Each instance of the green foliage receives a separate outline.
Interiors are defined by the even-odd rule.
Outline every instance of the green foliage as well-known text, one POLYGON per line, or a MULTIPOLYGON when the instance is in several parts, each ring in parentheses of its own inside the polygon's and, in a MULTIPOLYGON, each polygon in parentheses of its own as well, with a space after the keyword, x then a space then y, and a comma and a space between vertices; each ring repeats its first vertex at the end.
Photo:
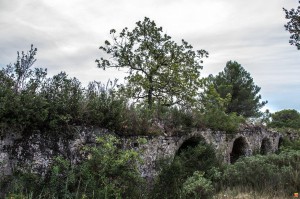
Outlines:
POLYGON ((266 156, 258 155, 240 159, 234 164, 228 165, 224 171, 222 179, 223 186, 225 186, 228 188, 239 187, 250 188, 255 191, 262 192, 265 190, 284 190, 286 194, 292 193, 296 190, 300 190, 300 174, 299 176, 300 168, 299 164, 300 158, 300 151, 292 150, 286 150, 278 154, 274 154, 266 156))
POLYGON ((131 31, 125 28, 117 35, 114 29, 110 31, 113 38, 112 43, 109 41, 105 41, 105 45, 99 48, 114 58, 109 60, 102 57, 97 62, 99 68, 129 68, 129 75, 125 78, 128 84, 124 88, 126 95, 137 101, 141 100, 146 102, 151 110, 154 104, 169 106, 176 104, 184 104, 193 102, 201 83, 199 70, 202 69, 201 63, 203 57, 207 57, 208 53, 204 50, 193 51, 192 46, 183 40, 181 46, 171 40, 171 37, 163 33, 162 27, 157 27, 155 23, 145 16, 144 21, 140 21, 136 23, 137 26, 131 31))
POLYGON ((269 125, 271 121, 271 117, 272 115, 269 110, 270 109, 266 109, 262 114, 262 115, 259 119, 261 120, 258 120, 258 124, 261 124, 267 126, 269 125))
MULTIPOLYGON (((186 180, 192 176, 195 171, 199 171, 206 172, 210 173, 209 170, 214 167, 220 165, 215 155, 215 153, 212 147, 200 141, 195 147, 189 147, 182 150, 180 152, 174 159, 170 165, 170 160, 161 161, 159 165, 161 169, 160 175, 158 177, 152 194, 152 198, 181 198, 185 197, 184 193, 185 194, 183 186, 186 181, 186 188, 190 185, 188 185, 194 178, 190 179, 187 183, 186 180)), ((210 191, 207 186, 205 192, 202 192, 203 196, 210 191)), ((207 178, 211 176, 205 174, 204 177, 207 178)), ((199 187, 203 181, 198 183, 199 187)), ((189 193, 186 192, 188 199, 189 193)), ((209 185, 208 180, 206 181, 209 185)))
POLYGON ((129 135, 145 134, 156 135, 167 132, 171 134, 185 131, 195 126, 195 112, 190 107, 176 106, 168 107, 158 103, 154 103, 151 111, 144 103, 130 104, 128 99, 122 94, 123 87, 117 86, 117 81, 110 81, 105 85, 95 81, 90 83, 87 88, 83 88, 78 79, 69 77, 64 71, 49 78, 46 77, 46 70, 36 68, 31 69, 35 60, 37 50, 32 47, 27 56, 23 53, 22 59, 18 54, 17 63, 10 65, 0 71, 0 79, 1 83, 0 88, 0 129, 14 128, 22 133, 29 133, 35 130, 39 130, 45 133, 50 133, 54 136, 70 136, 72 132, 71 130, 73 125, 92 125, 108 129, 117 133, 129 135))
POLYGON ((271 116, 272 120, 268 126, 270 127, 277 128, 285 128, 300 129, 300 113, 295 110, 282 110, 271 114, 271 116))
POLYGON ((203 199, 212 198, 214 189, 212 185, 211 181, 203 177, 203 173, 199 172, 200 171, 195 171, 193 175, 194 176, 189 177, 183 184, 183 192, 185 197, 188 198, 199 198, 203 199))
POLYGON ((115 82, 109 81, 106 86, 96 81, 89 83, 88 87, 86 90, 86 103, 84 111, 84 118, 86 124, 91 124, 103 127, 111 130, 115 130, 119 131, 123 129, 125 124, 125 119, 126 121, 125 115, 127 111, 127 100, 117 95, 115 88, 117 81, 113 81, 115 82))
POLYGON ((228 133, 235 133, 238 131, 240 124, 245 122, 245 120, 243 117, 239 116, 235 113, 233 113, 227 114, 222 111, 218 110, 211 110, 205 114, 203 120, 206 126, 214 130, 218 130, 227 132, 228 133))
POLYGON ((6 129, 8 128, 17 130, 23 133, 29 133, 35 130, 40 130, 45 133, 50 131, 53 135, 58 134, 64 136, 66 132, 70 132, 70 127, 74 125, 95 125, 112 130, 121 131, 124 125, 126 117, 127 101, 123 98, 116 95, 115 90, 111 83, 110 87, 104 88, 100 83, 94 82, 90 83, 87 89, 83 88, 77 78, 69 78, 67 74, 62 72, 50 78, 46 77, 46 70, 37 68, 31 69, 34 63, 37 50, 32 45, 30 50, 26 55, 23 51, 21 56, 18 54, 16 63, 9 65, 0 71, 0 129, 6 129))
POLYGON ((193 174, 195 170, 200 171, 207 171, 214 166, 217 166, 219 163, 214 150, 212 146, 207 144, 203 141, 202 140, 194 147, 189 147, 189 146, 185 149, 182 150, 177 158, 182 162, 185 168, 187 176, 189 176, 193 174))
POLYGON ((145 134, 152 135, 157 135, 161 133, 158 128, 151 128, 152 124, 153 124, 152 119, 152 112, 148 109, 143 106, 138 106, 130 105, 126 110, 125 117, 124 115, 125 121, 122 130, 122 132, 127 134, 130 135, 147 135, 145 134))
POLYGON ((6 186, 8 197, 21 198, 19 199, 28 198, 74 198, 74 194, 72 192, 75 187, 75 177, 76 173, 73 168, 70 164, 68 160, 64 159, 61 157, 56 157, 53 162, 52 167, 47 175, 48 176, 42 176, 36 173, 34 173, 28 168, 22 168, 22 170, 15 171, 14 175, 2 182, 6 182, 6 186))
POLYGON ((123 118, 125 119, 123 123, 122 133, 130 135, 160 135, 166 132, 168 135, 181 134, 185 134, 191 130, 191 129, 199 126, 198 121, 199 119, 196 111, 191 109, 181 107, 177 107, 155 106, 150 111, 147 106, 139 105, 131 105, 125 110, 123 118))
POLYGON ((44 79, 47 73, 46 70, 39 68, 31 69, 31 66, 34 64, 35 60, 34 56, 36 55, 37 49, 32 46, 30 50, 26 55, 24 52, 18 54, 16 63, 7 65, 8 66, 0 71, 0 122, 0 126, 10 126, 10 128, 20 128, 23 130, 30 129, 34 129, 41 125, 45 120, 47 112, 45 108, 47 102, 40 96, 36 93, 41 89, 41 83, 44 79))
POLYGON ((202 121, 206 127, 210 128, 214 130, 220 130, 225 131, 229 133, 237 132, 240 124, 244 122, 244 118, 242 116, 238 116, 235 112, 231 113, 225 113, 226 109, 229 105, 231 100, 231 95, 229 92, 225 97, 221 97, 220 93, 218 93, 212 82, 214 78, 210 77, 205 80, 205 87, 203 92, 200 97, 201 97, 202 113, 203 113, 202 117, 202 121))
MULTIPOLYGON (((299 51, 300 49, 300 6, 299 6, 295 9, 288 10, 284 8, 283 9, 286 15, 285 18, 289 20, 285 26, 284 24, 284 26, 288 32, 289 31, 291 35, 290 38, 289 43, 296 46, 299 51)), ((299 3, 300 5, 300 0, 299 3)))
POLYGON ((131 149, 125 150, 118 148, 120 145, 120 140, 113 136, 106 136, 104 137, 99 137, 97 141, 101 144, 101 147, 93 147, 86 150, 90 153, 89 159, 81 165, 80 169, 81 179, 84 186, 84 191, 87 197, 90 198, 94 197, 97 198, 137 198, 142 197, 141 189, 143 184, 137 166, 139 159, 139 153, 131 149))
POLYGON ((80 82, 75 78, 69 78, 63 71, 57 75, 55 75, 51 78, 48 78, 43 85, 40 93, 48 103, 50 105, 47 107, 48 111, 47 123, 50 129, 56 129, 60 127, 64 127, 70 124, 75 124, 79 122, 81 117, 81 105, 83 98, 83 89, 80 82))
POLYGON ((70 161, 67 160, 59 156, 54 159, 51 170, 49 174, 50 176, 48 180, 47 178, 44 187, 47 187, 45 192, 43 193, 44 197, 69 198, 71 198, 75 195, 71 192, 75 189, 76 176, 76 173, 75 168, 71 165, 70 161))
POLYGON ((246 117, 256 117, 261 115, 259 109, 263 107, 268 101, 264 101, 260 102, 261 97, 262 96, 258 94, 261 88, 255 85, 253 80, 249 73, 237 62, 228 61, 224 69, 225 70, 221 72, 216 76, 211 78, 214 86, 217 92, 221 98, 225 99, 229 96, 231 97, 229 103, 225 105, 226 109, 225 110, 226 113, 236 113, 239 115, 246 117))
MULTIPOLYGON (((97 139, 99 146, 87 147, 83 150, 88 154, 88 159, 77 165, 71 165, 70 161, 61 157, 55 158, 49 173, 44 177, 26 170, 18 171, 10 180, 7 185, 5 185, 10 196, 18 196, 20 198, 27 198, 30 196, 34 198, 121 198, 143 198, 146 193, 142 192, 144 184, 137 167, 139 156, 138 152, 130 149, 125 149, 119 148, 120 144, 120 140, 116 137, 111 135, 103 136, 97 139)), ((3 184, 1 188, 5 186, 3 184)))
POLYGON ((280 151, 285 150, 283 151, 290 150, 299 150, 300 152, 300 139, 292 141, 291 141, 287 139, 283 139, 280 147, 280 151))
POLYGON ((164 123, 165 127, 165 128, 168 132, 179 133, 186 133, 190 131, 190 129, 197 126, 196 119, 195 111, 191 109, 186 108, 172 107, 162 107, 163 110, 158 114, 157 118, 164 123))
POLYGON ((228 93, 225 95, 221 96, 220 92, 219 94, 213 83, 214 79, 213 76, 210 76, 204 80, 204 89, 202 93, 200 95, 201 103, 203 111, 215 110, 226 111, 226 108, 229 104, 231 100, 231 95, 232 94, 228 93))

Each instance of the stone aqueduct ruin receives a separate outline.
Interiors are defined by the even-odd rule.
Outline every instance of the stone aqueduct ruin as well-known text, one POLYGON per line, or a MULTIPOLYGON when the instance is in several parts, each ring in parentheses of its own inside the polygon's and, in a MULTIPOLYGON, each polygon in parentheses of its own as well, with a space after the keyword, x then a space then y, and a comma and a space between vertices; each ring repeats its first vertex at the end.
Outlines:
MULTIPOLYGON (((147 142, 143 144, 139 144, 136 140, 141 137, 132 137, 122 138, 124 147, 132 147, 141 152, 144 162, 140 167, 142 177, 151 178, 157 174, 157 160, 164 158, 173 158, 179 150, 188 146, 193 146, 199 143, 200 140, 203 140, 214 147, 219 158, 223 159, 224 162, 233 163, 241 156, 247 156, 258 153, 265 154, 272 153, 278 150, 279 146, 282 141, 283 135, 277 132, 260 127, 251 126, 247 126, 240 129, 238 133, 233 134, 229 134, 225 132, 208 130, 194 130, 188 133, 186 132, 181 135, 142 137, 146 138, 147 142)), ((25 138, 20 135, 11 133, 6 136, 0 136, 0 175, 9 175, 14 168, 19 165, 23 166, 28 165, 37 172, 44 173, 52 162, 53 157, 60 155, 68 158, 71 162, 75 163, 81 160, 81 150, 82 146, 94 144, 97 137, 108 133, 107 130, 99 129, 78 128, 78 132, 75 138, 67 140, 59 138, 50 138, 39 133, 35 133, 30 136, 25 138)))
POLYGON ((282 143, 283 135, 277 132, 265 129, 266 128, 251 126, 253 127, 245 127, 239 130, 239 132, 235 134, 229 134, 220 131, 202 130, 195 130, 187 134, 179 136, 161 136, 148 139, 147 144, 139 146, 143 151, 143 158, 145 163, 141 168, 143 177, 151 177, 156 175, 156 161, 160 159, 169 157, 172 159, 180 149, 189 146, 194 146, 202 140, 214 147, 218 156, 225 162, 230 163, 234 163, 240 156, 248 156, 259 153, 263 155, 276 152, 282 143))

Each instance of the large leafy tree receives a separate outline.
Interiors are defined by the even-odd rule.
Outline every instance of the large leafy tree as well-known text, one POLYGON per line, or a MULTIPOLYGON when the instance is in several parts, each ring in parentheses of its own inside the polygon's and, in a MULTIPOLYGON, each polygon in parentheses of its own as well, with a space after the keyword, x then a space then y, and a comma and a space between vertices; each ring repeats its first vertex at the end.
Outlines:
POLYGON ((102 57, 97 61, 98 67, 103 69, 108 68, 127 68, 129 75, 126 77, 127 83, 125 90, 129 97, 138 101, 146 101, 150 109, 156 104, 167 106, 171 106, 177 104, 185 104, 193 101, 195 96, 197 96, 197 92, 200 85, 200 73, 202 58, 209 56, 205 50, 200 50, 194 51, 192 46, 182 39, 181 45, 171 40, 171 37, 163 33, 162 27, 157 27, 155 23, 145 16, 144 21, 138 21, 135 28, 132 31, 125 27, 118 35, 114 29, 109 32, 112 36, 112 41, 105 41, 105 45, 99 48, 111 57, 110 58, 102 57))
MULTIPOLYGON (((297 9, 286 10, 288 9, 283 8, 283 11, 284 9, 286 15, 286 19, 290 19, 289 20, 285 26, 286 30, 290 32, 291 36, 290 37, 290 41, 289 41, 291 45, 295 45, 299 51, 300 49, 300 7, 299 5, 297 9)), ((299 3, 300 5, 300 0, 299 3)))
POLYGON ((253 78, 250 75, 240 64, 234 61, 228 61, 223 71, 214 77, 212 77, 212 82, 216 90, 219 94, 221 98, 228 98, 229 94, 231 97, 230 102, 226 104, 225 111, 227 113, 236 113, 239 115, 246 117, 257 117, 262 113, 259 111, 268 101, 261 101, 260 103, 261 95, 259 95, 260 87, 254 84, 253 78))

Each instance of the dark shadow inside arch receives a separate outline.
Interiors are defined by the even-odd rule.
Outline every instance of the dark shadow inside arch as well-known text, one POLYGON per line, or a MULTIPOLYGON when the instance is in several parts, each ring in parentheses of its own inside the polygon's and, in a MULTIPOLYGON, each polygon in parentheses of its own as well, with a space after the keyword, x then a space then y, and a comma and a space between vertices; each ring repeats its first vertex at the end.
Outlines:
POLYGON ((247 152, 247 151, 249 147, 247 143, 247 142, 244 137, 240 137, 236 139, 233 144, 232 152, 230 154, 230 163, 235 163, 237 160, 238 159, 242 156, 246 156, 247 152))
POLYGON ((160 172, 156 182, 153 189, 156 190, 156 189, 161 190, 159 194, 154 197, 156 198, 178 198, 175 196, 179 196, 181 192, 180 191, 182 187, 182 182, 192 176, 195 171, 202 172, 205 176, 203 177, 208 177, 208 172, 211 168, 220 166, 213 146, 206 142, 204 138, 196 136, 185 140, 181 140, 178 144, 178 148, 174 155, 176 155, 171 159, 167 159, 167 162, 162 162, 162 164, 158 165, 160 172))
POLYGON ((176 166, 181 165, 179 169, 190 175, 192 175, 194 171, 202 171, 206 172, 214 166, 218 165, 218 160, 216 152, 214 148, 211 144, 207 143, 205 139, 204 138, 200 136, 201 137, 196 136, 198 137, 193 137, 186 140, 182 143, 180 147, 177 151, 174 158, 173 162, 176 166))
POLYGON ((262 155, 266 155, 272 151, 272 147, 270 139, 266 138, 265 137, 262 141, 260 153, 262 155))
POLYGON ((278 143, 278 147, 277 152, 280 152, 280 150, 282 147, 284 143, 284 141, 283 137, 280 137, 278 143))
POLYGON ((182 154, 181 153, 189 148, 194 148, 200 144, 203 145, 207 145, 207 144, 204 138, 202 137, 194 137, 190 138, 183 142, 179 149, 177 150, 176 155, 182 154))

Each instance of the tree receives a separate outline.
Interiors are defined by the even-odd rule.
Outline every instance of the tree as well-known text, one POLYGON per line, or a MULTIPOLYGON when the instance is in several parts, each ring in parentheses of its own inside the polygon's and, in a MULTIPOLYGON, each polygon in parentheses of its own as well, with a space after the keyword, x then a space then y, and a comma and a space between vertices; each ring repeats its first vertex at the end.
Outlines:
POLYGON ((19 50, 17 53, 17 58, 16 62, 12 65, 12 64, 7 65, 5 69, 4 67, 0 73, 4 75, 7 81, 8 78, 13 84, 14 91, 20 93, 25 90, 29 90, 33 93, 37 92, 37 89, 41 87, 41 83, 45 78, 47 74, 47 69, 37 68, 32 69, 32 67, 35 62, 36 61, 35 56, 37 52, 37 48, 33 48, 32 44, 30 50, 26 53, 25 54, 23 50, 20 55, 19 50))
POLYGON ((226 96, 221 97, 217 91, 213 83, 214 78, 211 74, 210 76, 206 78, 203 82, 204 82, 204 89, 200 96, 201 106, 201 111, 203 114, 203 118, 202 120, 205 126, 211 129, 216 130, 227 131, 225 132, 232 133, 237 132, 240 125, 240 123, 244 122, 244 118, 241 116, 237 116, 235 112, 227 114, 226 110, 231 100, 231 95, 229 92, 226 96))
POLYGON ((75 78, 69 78, 65 72, 60 72, 59 74, 55 75, 51 78, 47 78, 42 87, 40 94, 48 103, 48 114, 46 122, 49 124, 49 128, 52 129, 63 127, 65 127, 70 124, 80 124, 82 117, 82 102, 84 97, 83 94, 83 89, 79 80, 75 78))
POLYGON ((254 84, 253 79, 247 71, 238 63, 234 61, 228 61, 224 70, 217 75, 218 76, 212 77, 212 82, 216 90, 219 94, 221 98, 225 99, 228 98, 228 94, 232 95, 231 96, 230 102, 226 104, 226 113, 231 113, 235 112, 239 115, 246 117, 257 117, 262 113, 258 110, 261 108, 268 102, 266 101, 260 102, 261 95, 259 95, 260 87, 254 84))
POLYGON ((111 56, 111 60, 103 57, 95 61, 98 63, 98 67, 103 69, 110 68, 128 68, 129 75, 125 78, 127 81, 127 85, 124 90, 127 95, 137 101, 142 100, 147 102, 149 108, 152 109, 154 103, 166 106, 171 106, 177 104, 184 104, 189 102, 193 102, 201 82, 200 77, 200 71, 203 57, 208 57, 208 53, 204 50, 200 50, 194 51, 192 46, 183 40, 180 45, 170 39, 172 38, 163 32, 162 27, 157 27, 155 23, 145 16, 144 21, 138 21, 135 28, 131 31, 125 28, 117 35, 114 29, 109 32, 112 36, 112 43, 106 40, 105 45, 99 48, 107 54, 111 56))
MULTIPOLYGON (((286 19, 290 19, 289 20, 285 26, 286 30, 290 32, 291 36, 290 37, 289 43, 296 46, 299 51, 300 49, 300 6, 298 6, 298 7, 295 11, 295 9, 288 10, 284 8, 283 9, 286 15, 286 19)), ((300 5, 300 0, 299 3, 300 5)))
POLYGON ((292 110, 288 109, 290 110, 283 110, 276 112, 271 115, 272 120, 270 124, 268 125, 271 127, 280 127, 278 128, 286 127, 290 128, 299 129, 300 127, 300 113, 293 109, 292 110))
POLYGON ((17 58, 15 63, 8 65, 0 71, 0 127, 8 125, 11 129, 17 126, 24 130, 25 129, 34 129, 41 125, 44 121, 47 114, 46 103, 44 99, 39 95, 39 91, 41 88, 47 74, 47 70, 40 68, 32 68, 32 67, 36 60, 35 57, 37 50, 32 44, 30 49, 26 54, 23 50, 21 53, 17 52, 17 58))

